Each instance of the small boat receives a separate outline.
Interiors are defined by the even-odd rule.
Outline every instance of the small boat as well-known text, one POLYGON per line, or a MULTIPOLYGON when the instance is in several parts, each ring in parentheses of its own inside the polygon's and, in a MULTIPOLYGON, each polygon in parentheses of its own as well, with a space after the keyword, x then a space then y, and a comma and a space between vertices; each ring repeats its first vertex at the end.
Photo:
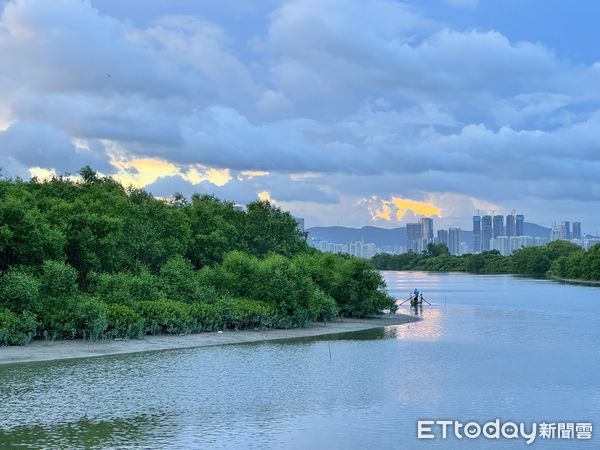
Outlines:
POLYGON ((415 306, 413 307, 419 306, 423 304, 423 295, 421 294, 418 296, 411 296, 410 301, 411 306, 415 306))
POLYGON ((410 297, 406 300, 404 301, 399 304, 400 306, 407 302, 410 302, 411 307, 415 307, 422 306, 424 301, 426 303, 429 305, 432 305, 424 298, 422 293, 417 294, 419 295, 411 294, 410 297))

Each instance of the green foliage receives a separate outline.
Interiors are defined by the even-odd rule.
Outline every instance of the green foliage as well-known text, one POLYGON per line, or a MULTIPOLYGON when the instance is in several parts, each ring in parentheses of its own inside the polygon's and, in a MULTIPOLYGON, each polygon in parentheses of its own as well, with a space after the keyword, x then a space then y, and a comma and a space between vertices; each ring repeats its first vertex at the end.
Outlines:
POLYGON ((41 293, 44 297, 48 297, 54 299, 60 299, 69 298, 77 294, 78 290, 77 283, 77 273, 75 269, 67 264, 55 261, 45 261, 42 266, 42 273, 40 278, 41 284, 41 293))
POLYGON ((34 276, 18 268, 10 268, 0 281, 0 305, 16 312, 20 313, 27 309, 35 310, 39 310, 40 294, 40 281, 34 276))
POLYGON ((57 257, 61 254, 64 246, 64 235, 58 230, 52 227, 42 213, 33 206, 31 196, 26 193, 21 194, 15 189, 14 197, 10 195, 0 199, 0 270, 5 270, 9 267, 19 265, 35 265, 40 264, 46 259, 57 257))
POLYGON ((581 248, 574 244, 566 241, 554 241, 543 247, 529 247, 520 249, 514 252, 512 259, 512 266, 515 273, 537 276, 545 276, 551 267, 554 261, 562 257, 566 257, 573 253, 583 252, 581 248))
POLYGON ((182 256, 178 255, 170 258, 160 270, 160 276, 164 292, 169 299, 191 303, 198 301, 203 294, 201 290, 199 280, 190 261, 186 259, 182 256))
POLYGON ((374 313, 391 306, 391 299, 384 294, 382 278, 363 261, 342 257, 321 255, 307 246, 305 234, 299 231, 294 217, 268 202, 253 202, 244 210, 210 196, 194 195, 189 202, 179 194, 166 201, 156 199, 144 190, 125 188, 110 178, 101 177, 90 166, 80 170, 81 182, 74 182, 61 176, 45 181, 0 180, 0 306, 3 312, 2 340, 7 343, 26 342, 35 332, 40 339, 137 337, 147 333, 189 333, 209 330, 301 326, 313 320, 330 320, 339 314, 360 316, 374 313))
POLYGON ((106 305, 96 298, 83 296, 76 304, 73 311, 73 324, 76 331, 74 337, 80 337, 93 340, 101 338, 108 327, 108 309, 106 305))
POLYGON ((224 326, 229 329, 260 328, 273 326, 276 320, 274 310, 263 302, 241 298, 236 299, 223 299, 216 304, 222 318, 224 326))
POLYGON ((595 274, 593 267, 597 257, 592 249, 585 253, 578 245, 565 241, 554 241, 545 246, 521 248, 515 251, 512 256, 504 257, 496 250, 484 252, 477 254, 467 254, 460 256, 447 255, 436 251, 432 246, 425 255, 418 255, 414 253, 408 253, 399 255, 379 254, 372 259, 372 263, 375 268, 382 270, 418 270, 441 271, 463 271, 480 274, 509 273, 540 277, 550 274, 556 276, 567 278, 581 278, 599 276, 595 274), (589 270, 581 269, 589 266, 589 270))
POLYGON ((427 246, 427 255, 430 256, 435 257, 443 255, 450 255, 449 250, 446 244, 444 243, 429 243, 427 246))
POLYGON ((117 303, 107 305, 107 329, 105 335, 110 338, 120 338, 127 337, 136 338, 142 336, 145 332, 145 325, 144 320, 140 314, 131 307, 117 303))
POLYGON ((96 274, 92 277, 92 284, 91 291, 105 302, 110 304, 133 305, 137 302, 145 300, 157 300, 165 297, 160 278, 152 274, 147 270, 142 268, 138 273, 125 272, 96 274))
POLYGON ((587 251, 575 250, 569 252, 565 252, 554 261, 550 270, 551 275, 557 277, 570 279, 593 280, 595 281, 600 280, 600 244, 596 244, 587 251))
MULTIPOLYGON (((296 264, 302 267, 309 275, 315 284, 328 296, 335 301, 340 314, 345 316, 360 317, 379 312, 386 309, 395 310, 395 304, 394 299, 385 293, 385 283, 382 277, 378 272, 374 271, 368 261, 359 259, 329 254, 317 254, 302 255, 296 258, 296 264)), ((325 309, 331 310, 329 304, 325 309)))
POLYGON ((195 325, 190 312, 190 307, 186 303, 168 300, 159 300, 155 301, 144 301, 139 303, 137 310, 145 322, 146 328, 146 333, 153 334, 168 334, 189 333, 195 331, 195 325))
POLYGON ((37 324, 35 316, 31 313, 26 311, 19 315, 5 308, 0 308, 0 345, 23 345, 30 342, 36 331, 37 324))
POLYGON ((244 223, 243 234, 245 245, 242 249, 258 257, 263 257, 271 253, 277 253, 288 257, 303 252, 307 251, 308 247, 305 240, 306 235, 299 231, 295 219, 288 213, 266 201, 248 203, 244 223))

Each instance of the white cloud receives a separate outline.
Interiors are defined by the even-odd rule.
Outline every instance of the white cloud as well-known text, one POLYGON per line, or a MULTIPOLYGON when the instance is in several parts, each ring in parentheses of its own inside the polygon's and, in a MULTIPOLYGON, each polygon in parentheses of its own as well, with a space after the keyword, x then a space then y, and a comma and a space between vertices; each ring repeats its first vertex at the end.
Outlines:
MULTIPOLYGON (((137 175, 163 196, 170 191, 202 189, 239 199, 254 199, 257 192, 266 191, 280 204, 298 207, 307 214, 327 221, 327 205, 350 216, 360 198, 401 194, 407 198, 439 197, 443 203, 471 206, 464 198, 476 198, 499 206, 556 199, 600 203, 600 137, 600 72, 597 65, 574 64, 539 43, 517 42, 492 29, 458 30, 423 16, 417 9, 392 0, 295 0, 275 2, 272 11, 254 24, 252 44, 247 43, 232 22, 212 23, 202 16, 178 15, 157 18, 142 26, 107 15, 81 0, 12 0, 5 5, 0 21, 0 162, 4 175, 28 176, 31 168, 74 172, 87 163, 106 173, 122 173, 114 154, 127 160, 161 160, 173 168, 161 177, 159 170, 137 175), (190 167, 232 170, 230 182, 218 187, 191 173, 190 167), (270 174, 251 178, 239 175, 244 171, 264 171, 270 174), (311 173, 311 177, 289 177, 298 173, 311 173)), ((453 0, 456 7, 477 3, 453 0)), ((368 211, 351 215, 362 221, 368 211)))

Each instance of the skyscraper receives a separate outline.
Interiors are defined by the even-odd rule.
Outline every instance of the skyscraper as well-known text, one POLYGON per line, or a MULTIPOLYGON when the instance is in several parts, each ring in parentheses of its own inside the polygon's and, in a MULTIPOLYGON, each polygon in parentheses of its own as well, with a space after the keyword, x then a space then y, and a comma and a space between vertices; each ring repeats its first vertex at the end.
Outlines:
POLYGON ((481 227, 481 251, 490 251, 490 241, 492 238, 492 216, 488 215, 482 216, 481 227))
POLYGON ((437 231, 437 243, 442 243, 446 245, 447 246, 449 246, 449 242, 448 240, 449 236, 448 234, 448 230, 441 229, 437 231))
POLYGON ((581 223, 579 222, 573 222, 572 227, 572 239, 580 239, 582 238, 581 229, 581 223))
POLYGON ((571 233, 570 222, 568 221, 562 221, 559 228, 560 238, 562 240, 570 240, 571 238, 571 233))
POLYGON ((424 244, 423 248, 425 248, 428 243, 433 242, 434 233, 433 228, 433 219, 429 218, 422 218, 421 220, 422 232, 422 238, 424 242, 424 244))
POLYGON ((419 253, 423 250, 422 244, 423 240, 422 235, 422 223, 407 223, 406 227, 407 237, 407 250, 415 253, 419 253))
POLYGON ((460 255, 460 228, 450 228, 448 232, 448 236, 449 244, 448 246, 450 254, 455 255, 460 255))
POLYGON ((481 251, 481 216, 475 215, 473 218, 473 253, 477 253, 481 251))
POLYGON ((518 236, 523 236, 524 234, 524 215, 518 214, 520 215, 516 215, 516 220, 515 235, 518 236))
POLYGON ((505 235, 509 237, 514 236, 516 231, 515 228, 515 216, 514 214, 510 214, 506 216, 505 235))
POLYGON ((556 225, 556 223, 554 223, 550 233, 550 241, 555 241, 560 239, 560 233, 559 229, 556 225))
POLYGON ((492 233, 493 238, 495 238, 499 236, 504 236, 504 216, 500 215, 495 215, 493 218, 493 235, 492 233))

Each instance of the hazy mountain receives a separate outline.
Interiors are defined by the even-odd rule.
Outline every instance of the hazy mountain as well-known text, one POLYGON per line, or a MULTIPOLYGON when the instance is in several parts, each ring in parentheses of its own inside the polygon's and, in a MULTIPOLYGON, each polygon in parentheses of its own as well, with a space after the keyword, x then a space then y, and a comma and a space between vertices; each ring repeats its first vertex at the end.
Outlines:
MULTIPOLYGON (((362 239, 366 242, 374 243, 378 246, 391 245, 397 245, 406 246, 406 227, 393 228, 389 229, 371 226, 367 226, 360 228, 354 228, 338 226, 332 226, 330 227, 316 227, 308 228, 309 237, 344 244, 362 239)), ((524 227, 524 234, 536 237, 549 237, 550 233, 550 228, 544 227, 533 223, 525 222, 524 227)), ((461 230, 461 241, 465 242, 470 246, 472 243, 472 230, 461 230)))

